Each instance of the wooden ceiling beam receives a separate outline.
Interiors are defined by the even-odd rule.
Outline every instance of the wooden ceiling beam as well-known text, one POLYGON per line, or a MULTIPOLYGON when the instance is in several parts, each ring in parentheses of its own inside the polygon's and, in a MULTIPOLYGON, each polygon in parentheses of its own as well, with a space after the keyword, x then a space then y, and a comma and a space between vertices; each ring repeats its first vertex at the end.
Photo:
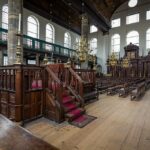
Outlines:
MULTIPOLYGON (((24 7, 38 14, 43 17, 47 18, 49 21, 51 18, 50 17, 50 13, 47 12, 40 8, 39 8, 36 6, 32 4, 28 1, 24 1, 24 7)), ((59 14, 53 14, 52 19, 52 21, 53 21, 58 24, 64 27, 69 29, 68 22, 65 21, 60 18, 61 17, 57 15, 59 14)), ((78 34, 80 34, 81 33, 80 28, 74 27, 70 27, 70 30, 78 34)))

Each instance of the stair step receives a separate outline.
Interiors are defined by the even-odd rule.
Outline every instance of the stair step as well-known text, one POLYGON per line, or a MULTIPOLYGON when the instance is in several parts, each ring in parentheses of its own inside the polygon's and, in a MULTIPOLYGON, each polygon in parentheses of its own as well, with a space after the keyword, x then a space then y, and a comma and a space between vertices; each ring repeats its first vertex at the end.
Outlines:
POLYGON ((80 103, 76 102, 71 102, 67 103, 63 104, 63 105, 65 112, 68 112, 78 107, 79 107, 80 103))
POLYGON ((63 104, 74 101, 75 97, 73 96, 65 96, 67 97, 63 97, 63 104))
POLYGON ((85 109, 81 108, 76 108, 78 109, 75 109, 65 114, 65 115, 69 122, 74 120, 75 119, 79 117, 85 113, 85 109))

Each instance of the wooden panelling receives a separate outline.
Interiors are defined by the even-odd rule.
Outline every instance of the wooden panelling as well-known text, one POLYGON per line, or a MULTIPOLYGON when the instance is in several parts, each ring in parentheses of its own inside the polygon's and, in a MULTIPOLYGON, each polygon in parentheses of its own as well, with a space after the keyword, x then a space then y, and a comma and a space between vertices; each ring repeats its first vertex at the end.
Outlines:
POLYGON ((1 91, 1 95, 0 96, 1 96, 0 101, 4 103, 8 103, 8 92, 6 91, 1 91))
POLYGON ((9 93, 9 102, 13 104, 17 103, 16 102, 15 93, 9 93))
POLYGON ((42 100, 43 102, 43 91, 41 90, 36 90, 28 92, 25 93, 24 102, 25 102, 24 105, 24 119, 30 119, 40 115, 42 115, 42 110, 43 104, 42 100))
POLYGON ((0 108, 1 112, 1 114, 2 114, 7 117, 8 117, 8 104, 1 102, 0 108))

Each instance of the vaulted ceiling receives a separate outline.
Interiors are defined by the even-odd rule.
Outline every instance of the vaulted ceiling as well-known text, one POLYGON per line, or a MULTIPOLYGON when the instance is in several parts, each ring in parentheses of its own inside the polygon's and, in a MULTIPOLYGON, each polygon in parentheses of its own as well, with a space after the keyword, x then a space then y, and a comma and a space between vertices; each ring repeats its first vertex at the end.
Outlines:
POLYGON ((101 31, 105 32, 109 31, 110 27, 110 19, 115 10, 121 5, 128 0, 24 0, 24 7, 46 18, 51 20, 60 25, 70 29, 75 32, 80 34, 81 30, 81 14, 84 12, 88 13, 89 17, 90 23, 96 25, 101 31))

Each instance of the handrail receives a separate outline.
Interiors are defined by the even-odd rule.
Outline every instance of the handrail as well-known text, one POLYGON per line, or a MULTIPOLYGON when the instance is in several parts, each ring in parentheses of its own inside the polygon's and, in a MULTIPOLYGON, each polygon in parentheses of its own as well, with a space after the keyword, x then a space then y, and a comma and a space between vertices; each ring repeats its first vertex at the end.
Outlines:
MULTIPOLYGON (((79 96, 83 99, 84 82, 81 78, 73 69, 69 67, 70 68, 66 68, 66 80, 65 78, 66 82, 65 80, 66 84, 67 84, 73 89, 76 91, 79 96)), ((83 104, 82 100, 81 101, 83 104)))
POLYGON ((51 69, 47 66, 46 69, 50 74, 55 81, 59 84, 63 86, 60 80, 59 79, 51 69))
POLYGON ((84 82, 78 74, 71 68, 69 68, 69 70, 73 76, 75 76, 80 82, 84 82))
MULTIPOLYGON (((74 56, 76 53, 76 51, 72 49, 64 47, 60 45, 44 41, 44 40, 39 39, 31 37, 27 35, 23 35, 23 44, 24 48, 31 50, 37 50, 41 52, 52 53, 64 56, 71 57, 69 56, 74 56)), ((3 35, 4 37, 3 33, 6 34, 9 32, 8 31, 7 29, 0 28, 1 37, 0 39, 0 43, 7 45, 7 38, 5 34, 5 36, 3 39, 3 35)))

